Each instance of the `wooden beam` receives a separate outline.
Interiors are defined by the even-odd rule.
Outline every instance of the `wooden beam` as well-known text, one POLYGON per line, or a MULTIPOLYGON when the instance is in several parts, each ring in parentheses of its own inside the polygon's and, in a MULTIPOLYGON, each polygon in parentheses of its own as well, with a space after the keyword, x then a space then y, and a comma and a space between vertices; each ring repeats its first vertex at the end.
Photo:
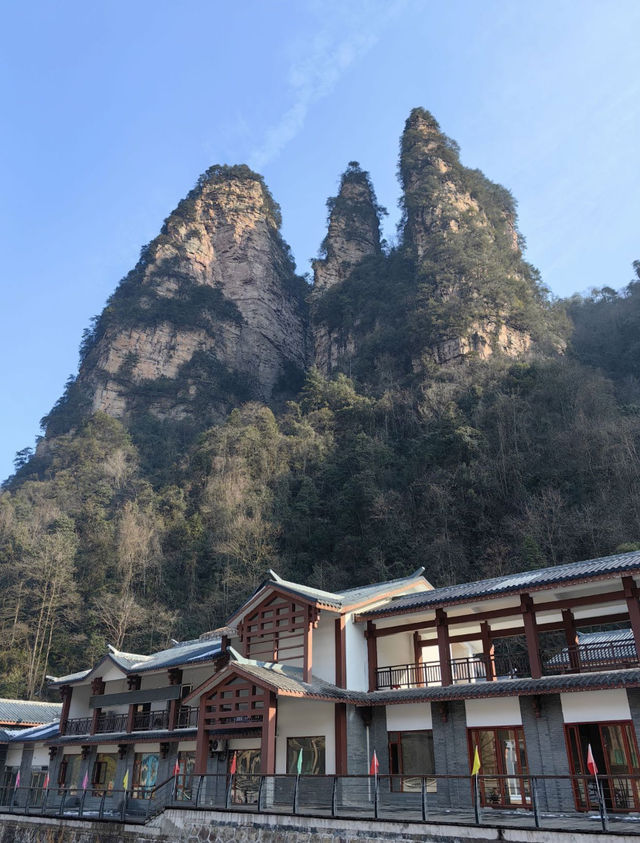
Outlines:
POLYGON ((367 621, 367 625, 365 635, 367 643, 369 691, 370 692, 375 691, 377 687, 377 670, 378 666, 377 653, 377 640, 375 624, 371 621, 367 621))
POLYGON ((264 716, 262 729, 261 752, 261 775, 275 775, 276 724, 276 697, 273 692, 269 692, 267 705, 264 711, 264 716))
MULTIPOLYGON (((569 608, 578 608, 610 602, 622 601, 626 599, 624 590, 584 596, 579 598, 570 598, 533 604, 536 612, 551 611, 558 611, 569 608)), ((454 625, 476 623, 517 616, 522 614, 522 606, 515 606, 447 618, 449 627, 454 625)), ((391 627, 377 628, 376 637, 381 637, 405 632, 432 629, 436 626, 436 620, 426 620, 426 621, 395 625, 391 627)), ((426 607, 425 612, 430 611, 426 607)))
POLYGON ((207 771, 208 749, 208 743, 209 737, 205 722, 205 717, 207 701, 207 695, 203 694, 200 699, 197 735, 196 740, 196 756, 194 768, 195 775, 205 775, 207 771))
POLYGON ((436 611, 437 634, 440 666, 441 680, 443 686, 452 685, 451 655, 449 639, 449 633, 446 613, 441 608, 436 611))
POLYGON ((540 654, 539 643, 534 604, 530 596, 526 593, 521 595, 521 603, 526 641, 532 678, 540 678, 542 675, 542 666, 540 654))
POLYGON ((562 609, 562 624, 568 649, 569 661, 572 671, 579 671, 580 665, 579 655, 576 649, 578 641, 574 615, 571 609, 562 609))
POLYGON ((66 730, 67 720, 68 722, 73 686, 65 685, 60 688, 60 692, 62 704, 59 726, 60 734, 64 735, 66 730))
POLYGON ((637 654, 640 654, 640 610, 639 593, 633 577, 629 576, 624 576, 622 580, 629 618, 634 637, 637 654))
POLYGON ((494 658, 494 645, 491 636, 491 631, 488 622, 483 622, 481 625, 482 645, 486 668, 487 681, 495 681, 496 679, 495 663, 494 658))
POLYGON ((311 683, 312 673, 312 657, 313 621, 310 609, 312 608, 307 606, 307 615, 306 624, 304 632, 304 659, 303 680, 308 683, 311 683))
POLYGON ((339 776, 344 776, 348 775, 347 762, 347 750, 346 707, 346 703, 336 703, 334 707, 335 731, 335 773, 339 776))

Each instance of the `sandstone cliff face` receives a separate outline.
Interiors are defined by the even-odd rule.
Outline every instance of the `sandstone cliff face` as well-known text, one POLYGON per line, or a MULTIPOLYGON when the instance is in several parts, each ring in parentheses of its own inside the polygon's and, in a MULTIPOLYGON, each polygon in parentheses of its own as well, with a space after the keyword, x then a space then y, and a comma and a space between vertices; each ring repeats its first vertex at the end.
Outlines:
POLYGON ((161 417, 178 419, 193 412, 193 404, 224 413, 235 400, 258 399, 268 401, 296 371, 301 373, 307 365, 307 326, 304 283, 296 277, 290 255, 279 234, 279 211, 259 176, 244 167, 213 167, 200 179, 197 186, 165 222, 161 234, 144 249, 140 263, 114 293, 90 337, 77 382, 90 393, 91 411, 101 410, 119 418, 131 411, 147 411, 161 417))
POLYGON ((354 331, 358 321, 356 316, 350 330, 334 329, 321 314, 317 305, 327 291, 347 281, 363 260, 381 255, 381 248, 379 216, 382 209, 378 206, 369 177, 356 162, 351 162, 342 177, 338 196, 329 200, 329 223, 327 235, 322 245, 324 257, 313 262, 314 282, 312 297, 312 326, 315 364, 323 374, 329 375, 356 353, 357 347, 354 331))
POLYGON ((422 290, 423 309, 426 321, 432 323, 430 353, 437 362, 445 363, 472 354, 485 358, 496 351, 511 356, 519 355, 531 347, 532 337, 527 323, 539 305, 534 282, 521 256, 515 222, 515 206, 508 192, 484 178, 481 173, 464 168, 460 163, 457 144, 442 134, 435 119, 423 109, 414 109, 407 121, 401 143, 400 169, 404 194, 404 248, 415 263, 422 290))

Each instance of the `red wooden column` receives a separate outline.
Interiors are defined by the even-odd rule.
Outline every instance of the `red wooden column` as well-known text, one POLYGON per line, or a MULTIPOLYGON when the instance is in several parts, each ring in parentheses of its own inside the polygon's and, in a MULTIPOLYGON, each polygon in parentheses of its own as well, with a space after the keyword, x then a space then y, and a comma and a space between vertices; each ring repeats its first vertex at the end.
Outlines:
MULTIPOLYGON (((104 694, 105 690, 105 683, 100 676, 92 680, 91 689, 91 696, 99 696, 104 694)), ((101 714, 101 707, 94 707, 90 734, 95 734, 97 730, 98 719, 101 714)))
POLYGON ((521 594, 521 611, 522 611, 526 642, 532 678, 540 678, 542 675, 542 666, 540 654, 538 633, 533 600, 528 594, 521 594))
POLYGON ((496 676, 495 662, 494 655, 495 649, 493 641, 491 637, 491 630, 488 622, 485 621, 480 624, 482 645, 483 649, 483 654, 486 667, 486 675, 487 681, 496 681, 496 676))
POLYGON ((264 712, 264 717, 262 729, 261 752, 261 775, 275 775, 276 735, 276 716, 277 708, 276 697, 273 692, 269 692, 268 704, 264 712))
POLYGON ((443 686, 451 685, 453 681, 452 676, 451 657, 448 622, 446 613, 441 609, 436 609, 436 629, 439 655, 441 682, 443 686))
POLYGON ((416 686, 423 687, 424 685, 421 674, 420 667, 422 660, 422 648, 420 640, 420 635, 419 631, 415 631, 413 635, 413 643, 416 686))
POLYGON ((346 703, 336 703, 334 707, 335 727, 335 774, 343 776, 348 774, 347 765, 347 756, 346 703))
POLYGON ((377 646, 376 629, 375 624, 371 621, 367 621, 365 636, 367 643, 368 666, 369 688, 369 692, 377 690, 377 670, 378 666, 377 657, 377 646))
POLYGON ((207 698, 205 693, 200 698, 199 706, 198 727, 196 742, 196 755, 194 771, 196 775, 203 775, 207 773, 208 745, 208 732, 206 726, 206 714, 207 698))
POLYGON ((59 727, 61 736, 65 734, 67 722, 69 717, 70 706, 73 688, 69 685, 65 685, 60 688, 60 692, 62 703, 62 708, 60 718, 60 723, 59 727))
POLYGON ((569 665, 571 670, 578 672, 581 668, 579 653, 576 649, 578 643, 577 632, 575 624, 575 619, 571 609, 562 610, 562 621, 565 638, 568 649, 569 665))
MULTIPOLYGON (((179 698, 170 700, 169 706, 168 729, 171 730, 175 730, 177 723, 181 701, 179 698)), ((168 671, 168 677, 169 685, 174 687, 182 684, 182 670, 178 668, 170 668, 168 671)))
POLYGON ((629 617, 630 622, 634 637, 637 654, 640 658, 640 611, 639 592, 638 588, 635 584, 633 577, 625 575, 622 579, 629 617))

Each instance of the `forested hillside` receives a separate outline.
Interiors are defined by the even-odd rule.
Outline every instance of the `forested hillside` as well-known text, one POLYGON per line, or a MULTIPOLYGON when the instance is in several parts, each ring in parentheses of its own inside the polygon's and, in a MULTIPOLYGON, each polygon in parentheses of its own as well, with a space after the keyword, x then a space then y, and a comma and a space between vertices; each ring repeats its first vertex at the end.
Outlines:
POLYGON ((279 211, 261 179, 246 168, 212 168, 174 213, 84 340, 80 373, 48 418, 36 454, 22 452, 0 498, 0 696, 45 694, 45 674, 77 669, 102 654, 107 643, 138 652, 217 627, 273 566, 282 575, 332 589, 405 574, 424 564, 428 579, 437 584, 568 562, 640 545, 640 277, 616 294, 624 279, 603 279, 603 287, 588 297, 554 302, 522 255, 513 201, 507 191, 461 165, 457 148, 427 112, 417 108, 406 123, 400 159, 404 214, 399 244, 391 250, 380 239, 380 209, 368 174, 352 161, 342 178, 338 196, 329 201, 328 229, 306 302, 279 231, 279 211))

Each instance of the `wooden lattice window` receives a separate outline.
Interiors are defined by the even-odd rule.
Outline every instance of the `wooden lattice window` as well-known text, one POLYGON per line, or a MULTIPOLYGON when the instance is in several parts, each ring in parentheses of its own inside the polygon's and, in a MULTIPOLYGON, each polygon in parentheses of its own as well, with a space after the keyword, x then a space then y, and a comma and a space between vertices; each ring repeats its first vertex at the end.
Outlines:
POLYGON ((209 693, 205 705, 205 725, 206 729, 219 727, 232 728, 244 728, 263 725, 264 712, 268 704, 269 692, 263 688, 242 677, 235 676, 230 678, 209 693))
POLYGON ((298 660, 303 661, 305 656, 305 634, 310 623, 317 624, 318 612, 315 607, 291 599, 281 594, 272 594, 245 616, 238 628, 244 656, 258 660, 283 662, 298 660))

